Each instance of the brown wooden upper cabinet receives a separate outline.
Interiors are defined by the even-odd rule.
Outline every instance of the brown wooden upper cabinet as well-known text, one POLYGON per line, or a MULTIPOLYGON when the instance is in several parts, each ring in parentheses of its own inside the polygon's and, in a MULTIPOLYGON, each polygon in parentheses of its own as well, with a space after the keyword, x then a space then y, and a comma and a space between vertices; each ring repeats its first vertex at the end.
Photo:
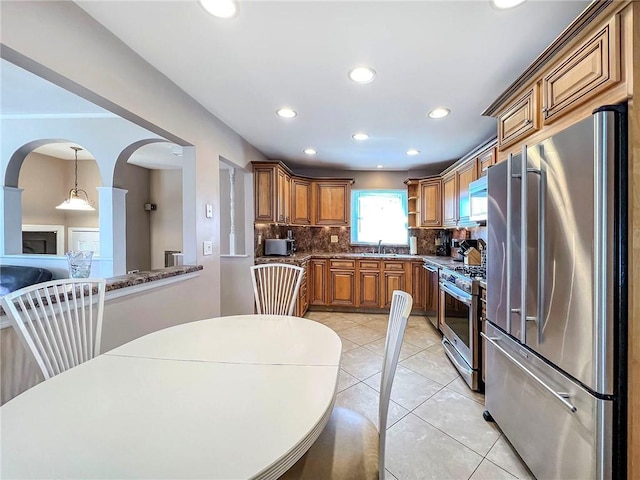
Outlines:
POLYGON ((543 79, 542 86, 544 99, 544 103, 542 111, 544 123, 549 124, 582 103, 592 98, 620 81, 620 72, 621 68, 619 51, 620 45, 619 20, 616 14, 608 24, 560 60, 557 66, 550 71, 543 79))
POLYGON ((496 152, 496 148, 494 147, 483 153, 479 156, 477 161, 478 163, 478 178, 486 175, 488 168, 496 163, 496 159, 497 155, 496 152))
POLYGON ((443 226, 457 226, 458 214, 459 214, 457 197, 458 183, 458 175, 456 170, 443 177, 442 183, 443 187, 443 226))
POLYGON ((277 167, 277 183, 278 187, 277 204, 277 222, 286 224, 290 223, 291 215, 291 177, 283 168, 277 167))
POLYGON ((311 225, 311 182, 307 180, 293 177, 291 181, 292 187, 292 200, 291 213, 292 223, 296 225, 311 225))
POLYGON ((276 173, 277 167, 274 165, 254 165, 254 200, 255 222, 276 222, 276 173))
POLYGON ((351 188, 352 180, 316 180, 313 182, 315 195, 313 202, 315 207, 314 225, 348 226, 350 223, 350 214, 351 188))
POLYGON ((348 226, 350 222, 350 196, 353 179, 314 179, 294 176, 286 166, 279 162, 253 162, 254 180, 254 197, 255 223, 279 223, 297 225, 348 226))
POLYGON ((477 179, 477 163, 475 158, 474 158, 463 165, 458 171, 458 225, 463 225, 471 223, 469 218, 470 214, 469 184, 473 181, 477 179))
POLYGON ((515 101, 502 113, 498 116, 498 146, 501 149, 518 141, 529 135, 534 131, 540 128, 539 115, 538 85, 536 84, 515 101))
POLYGON ((419 220, 420 218, 419 226, 426 227, 442 227, 442 180, 439 178, 423 179, 419 183, 419 220))

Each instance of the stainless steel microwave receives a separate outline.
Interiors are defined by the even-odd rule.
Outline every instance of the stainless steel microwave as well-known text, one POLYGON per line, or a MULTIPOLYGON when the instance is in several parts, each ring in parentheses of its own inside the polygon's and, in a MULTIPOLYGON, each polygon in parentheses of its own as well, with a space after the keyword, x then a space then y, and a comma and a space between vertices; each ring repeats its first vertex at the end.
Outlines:
POLYGON ((487 176, 483 176, 469 184, 470 220, 478 222, 486 222, 487 218, 488 195, 487 180, 487 176))
POLYGON ((265 239, 264 255, 287 256, 292 255, 294 251, 294 240, 290 239, 265 239))

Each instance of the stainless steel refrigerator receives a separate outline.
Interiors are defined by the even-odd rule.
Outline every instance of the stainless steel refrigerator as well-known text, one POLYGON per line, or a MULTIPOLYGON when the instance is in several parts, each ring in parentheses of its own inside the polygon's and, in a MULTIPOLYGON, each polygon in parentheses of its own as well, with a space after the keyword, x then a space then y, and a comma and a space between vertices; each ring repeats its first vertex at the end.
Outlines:
POLYGON ((590 117, 534 145, 524 147, 522 152, 488 170, 488 242, 486 353, 486 408, 538 480, 603 479, 626 478, 626 363, 627 301, 627 161, 626 106, 617 105, 600 108, 590 117))

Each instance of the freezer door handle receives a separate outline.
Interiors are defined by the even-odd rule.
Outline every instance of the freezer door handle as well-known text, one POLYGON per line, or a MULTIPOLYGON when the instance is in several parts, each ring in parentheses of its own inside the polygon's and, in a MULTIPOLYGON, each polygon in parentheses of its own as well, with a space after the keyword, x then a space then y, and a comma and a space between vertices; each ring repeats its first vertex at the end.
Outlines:
POLYGON ((509 360, 535 381, 555 398, 563 404, 571 413, 575 413, 578 409, 566 399, 571 397, 566 393, 562 392, 556 392, 553 388, 548 385, 534 373, 526 367, 504 349, 497 343, 497 339, 487 336, 482 332, 479 334, 490 343, 509 360))

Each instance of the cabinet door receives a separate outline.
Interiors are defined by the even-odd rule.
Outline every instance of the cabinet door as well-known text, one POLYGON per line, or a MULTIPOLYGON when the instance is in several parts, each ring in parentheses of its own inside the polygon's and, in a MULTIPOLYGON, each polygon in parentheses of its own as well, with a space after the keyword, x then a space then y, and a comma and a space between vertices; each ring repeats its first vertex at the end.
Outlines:
POLYGON ((328 304, 327 299, 327 286, 326 282, 327 278, 327 259, 312 259, 309 263, 309 270, 307 290, 310 305, 321 305, 325 306, 328 304))
POLYGON ((347 270, 340 270, 330 269, 329 290, 329 305, 355 306, 355 269, 347 270))
POLYGON ((276 207, 275 203, 276 189, 275 168, 270 166, 266 167, 260 166, 254 167, 254 193, 255 197, 254 201, 255 217, 255 222, 276 222, 276 207))
POLYGON ((500 114, 498 118, 498 144, 501 149, 518 141, 531 134, 539 128, 538 86, 536 85, 527 91, 519 98, 510 105, 507 110, 500 114))
POLYGON ((439 284, 438 269, 433 267, 434 271, 428 270, 426 271, 425 306, 425 311, 430 317, 438 319, 440 298, 439 291, 439 284))
POLYGON ((452 173, 443 179, 443 226, 455 226, 457 223, 458 208, 457 195, 457 172, 452 173))
POLYGON ((383 273, 383 283, 382 287, 383 291, 382 295, 383 303, 383 308, 390 308, 392 299, 393 291, 396 290, 401 290, 406 291, 407 283, 407 276, 403 262, 395 262, 398 264, 393 266, 392 262, 385 262, 385 269, 383 273))
POLYGON ((410 262, 411 268, 411 282, 410 291, 413 298, 413 310, 424 310, 425 306, 426 280, 426 271, 423 267, 423 262, 410 262))
POLYGON ((290 175, 278 167, 277 174, 278 179, 277 182, 278 186, 277 205, 277 222, 286 223, 290 223, 291 178, 290 175))
POLYGON ((488 168, 496 163, 496 148, 492 148, 486 152, 482 154, 478 157, 478 178, 486 175, 488 168))
POLYGON ((380 270, 361 270, 359 273, 359 289, 358 306, 363 307, 380 308, 380 270))
POLYGON ((350 205, 350 182, 342 181, 317 181, 315 184, 316 195, 315 196, 315 225, 326 225, 345 226, 349 225, 350 205))
POLYGON ((309 181, 293 177, 291 181, 292 183, 292 188, 291 223, 298 225, 311 225, 311 184, 309 181))
POLYGON ((300 285, 297 301, 296 308, 296 316, 303 317, 306 312, 308 308, 308 284, 307 280, 306 275, 304 275, 300 285))
POLYGON ((617 83, 620 78, 620 63, 619 59, 620 39, 617 14, 612 20, 593 36, 560 61, 558 66, 543 78, 544 107, 542 111, 544 123, 548 124, 617 83))
POLYGON ((458 172, 458 209, 459 207, 458 220, 459 224, 469 223, 470 209, 469 184, 477 178, 477 170, 476 159, 473 159, 465 164, 458 172))
POLYGON ((439 179, 420 180, 420 226, 427 227, 438 227, 442 226, 442 181, 439 179))

